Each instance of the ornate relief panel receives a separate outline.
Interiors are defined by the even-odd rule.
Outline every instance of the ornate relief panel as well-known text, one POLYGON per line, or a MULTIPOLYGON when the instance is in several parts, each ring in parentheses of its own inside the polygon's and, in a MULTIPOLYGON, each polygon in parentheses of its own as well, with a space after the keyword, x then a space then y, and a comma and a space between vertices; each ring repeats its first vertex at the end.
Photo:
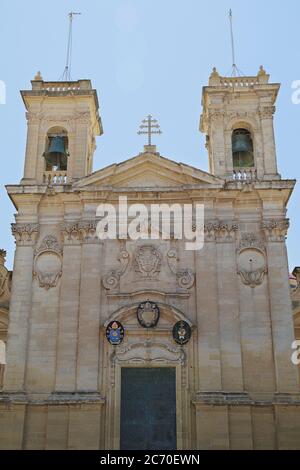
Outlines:
POLYGON ((243 283, 249 287, 254 288, 261 285, 267 272, 266 257, 264 243, 256 233, 244 233, 241 237, 238 253, 238 273, 240 276, 243 283))
POLYGON ((152 243, 144 243, 137 247, 136 244, 129 243, 122 245, 118 257, 119 267, 108 271, 102 278, 102 284, 106 290, 118 292, 131 292, 143 289, 156 289, 161 291, 177 293, 178 287, 186 292, 194 286, 195 278, 194 272, 190 269, 180 267, 177 252, 174 248, 170 249, 170 241, 162 241, 156 244, 152 243))
POLYGON ((62 251, 60 248, 58 241, 56 237, 52 235, 47 235, 42 241, 42 242, 37 250, 35 250, 34 269, 34 277, 38 278, 39 287, 44 288, 48 290, 51 288, 56 286, 59 279, 62 273, 62 251))
POLYGON ((142 277, 147 278, 157 278, 160 272, 161 268, 162 256, 159 249, 152 245, 144 245, 136 249, 134 256, 134 267, 135 271, 139 273, 142 277))

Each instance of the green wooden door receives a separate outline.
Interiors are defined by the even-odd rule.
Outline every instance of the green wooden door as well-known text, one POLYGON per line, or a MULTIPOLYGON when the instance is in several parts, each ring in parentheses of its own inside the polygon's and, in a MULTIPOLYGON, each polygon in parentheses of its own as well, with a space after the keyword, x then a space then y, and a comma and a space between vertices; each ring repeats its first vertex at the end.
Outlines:
POLYGON ((125 450, 176 450, 176 372, 175 368, 122 368, 121 377, 121 432, 120 449, 125 450))

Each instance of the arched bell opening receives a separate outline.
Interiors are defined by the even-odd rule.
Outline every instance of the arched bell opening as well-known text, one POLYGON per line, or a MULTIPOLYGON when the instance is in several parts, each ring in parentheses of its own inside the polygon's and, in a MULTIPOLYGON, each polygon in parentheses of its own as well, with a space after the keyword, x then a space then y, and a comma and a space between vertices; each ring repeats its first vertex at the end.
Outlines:
POLYGON ((47 133, 46 141, 45 146, 45 151, 43 154, 45 161, 45 171, 67 171, 69 153, 68 150, 69 141, 68 143, 68 135, 67 131, 63 128, 55 127, 50 129, 47 133))
POLYGON ((246 129, 240 128, 234 130, 232 134, 232 145, 233 167, 236 168, 254 168, 255 164, 254 161, 254 157, 253 142, 251 133, 246 129))

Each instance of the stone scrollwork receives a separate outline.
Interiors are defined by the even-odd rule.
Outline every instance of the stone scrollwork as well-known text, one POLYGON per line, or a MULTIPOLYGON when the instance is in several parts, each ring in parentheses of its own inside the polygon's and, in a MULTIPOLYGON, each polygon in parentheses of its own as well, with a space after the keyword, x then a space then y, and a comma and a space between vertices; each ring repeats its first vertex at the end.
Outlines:
POLYGON ((193 272, 191 270, 187 269, 186 270, 182 270, 178 271, 177 276, 177 281, 180 288, 186 289, 190 289, 193 287, 195 280, 195 276, 193 272))
POLYGON ((246 286, 251 286, 249 287, 254 288, 262 284, 264 277, 266 273, 267 272, 265 267, 253 271, 249 271, 241 270, 238 273, 240 276, 243 282, 246 286))
POLYGON ((125 250, 122 250, 119 257, 119 261, 121 265, 121 269, 114 269, 110 271, 105 275, 103 276, 102 281, 103 287, 107 290, 112 290, 116 289, 119 285, 120 279, 121 277, 125 272, 129 263, 130 257, 129 253, 125 250))
POLYGON ((62 251, 59 245, 57 238, 53 235, 47 235, 42 241, 39 247, 35 251, 34 267, 34 271, 33 276, 37 279, 39 283, 39 287, 44 288, 47 290, 56 286, 58 281, 62 274, 62 251))
POLYGON ((193 272, 189 269, 178 269, 178 259, 177 254, 175 250, 170 250, 167 254, 167 259, 168 265, 171 271, 174 275, 176 275, 178 286, 183 289, 190 289, 193 287, 195 280, 195 276, 193 272))

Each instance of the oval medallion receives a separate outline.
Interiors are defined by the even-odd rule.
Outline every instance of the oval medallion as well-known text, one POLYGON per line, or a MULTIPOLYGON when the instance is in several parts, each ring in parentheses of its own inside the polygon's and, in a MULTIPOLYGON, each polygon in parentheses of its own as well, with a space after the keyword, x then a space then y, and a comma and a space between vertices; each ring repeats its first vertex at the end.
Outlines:
POLYGON ((139 322, 142 327, 147 328, 152 328, 156 326, 159 320, 159 314, 160 316, 159 308, 156 303, 148 301, 144 302, 143 302, 138 306, 137 313, 137 317, 139 322))
POLYGON ((173 330, 173 337, 176 343, 182 345, 186 344, 189 342, 192 333, 190 325, 187 322, 183 321, 179 321, 174 325, 173 330))
POLYGON ((114 321, 110 322, 106 329, 106 337, 110 344, 114 345, 118 345, 123 341, 124 335, 124 329, 121 323, 117 321, 114 321))

